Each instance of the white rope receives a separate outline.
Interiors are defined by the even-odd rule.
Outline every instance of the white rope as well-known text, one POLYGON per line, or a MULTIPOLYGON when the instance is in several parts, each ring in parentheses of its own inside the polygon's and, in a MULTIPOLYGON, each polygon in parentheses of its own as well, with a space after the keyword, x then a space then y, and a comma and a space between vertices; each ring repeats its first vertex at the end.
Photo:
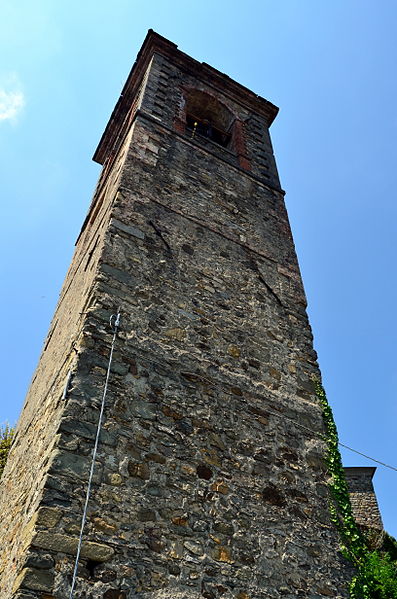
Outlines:
POLYGON ((79 538, 73 574, 69 599, 73 599, 74 591, 76 583, 79 560, 82 546, 84 529, 87 517, 88 504, 90 498, 93 476, 99 441, 105 404, 108 385, 115 342, 120 322, 120 307, 117 313, 117 315, 111 315, 110 322, 113 332, 113 336, 109 358, 109 360, 104 389, 103 392, 101 405, 97 429, 90 470, 84 508, 82 518, 79 538))

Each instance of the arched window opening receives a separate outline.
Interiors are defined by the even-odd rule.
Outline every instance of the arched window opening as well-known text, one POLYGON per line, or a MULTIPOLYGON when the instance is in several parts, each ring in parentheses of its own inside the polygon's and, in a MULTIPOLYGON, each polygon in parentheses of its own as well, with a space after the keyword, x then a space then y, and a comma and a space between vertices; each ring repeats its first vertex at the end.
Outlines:
POLYGON ((231 145, 234 116, 218 99, 204 92, 197 90, 193 90, 188 95, 186 99, 186 130, 190 133, 192 138, 196 137, 204 137, 226 148, 231 145))

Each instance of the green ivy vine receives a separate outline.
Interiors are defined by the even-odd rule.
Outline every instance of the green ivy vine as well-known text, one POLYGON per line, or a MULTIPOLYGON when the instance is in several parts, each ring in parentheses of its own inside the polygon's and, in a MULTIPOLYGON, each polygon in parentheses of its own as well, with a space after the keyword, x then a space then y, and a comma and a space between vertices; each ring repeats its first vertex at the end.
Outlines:
POLYGON ((349 589, 351 599, 397 599, 397 566, 395 561, 397 553, 397 543, 393 538, 386 534, 382 547, 378 549, 371 549, 369 541, 359 529, 354 518, 340 453, 338 435, 332 411, 323 388, 319 380, 314 378, 315 392, 321 404, 326 432, 327 449, 325 458, 329 476, 330 502, 330 510, 331 520, 339 532, 342 553, 355 567, 356 573, 351 582, 349 589))
POLYGON ((0 478, 1 478, 8 456, 14 434, 14 429, 7 424, 4 427, 0 426, 0 478))

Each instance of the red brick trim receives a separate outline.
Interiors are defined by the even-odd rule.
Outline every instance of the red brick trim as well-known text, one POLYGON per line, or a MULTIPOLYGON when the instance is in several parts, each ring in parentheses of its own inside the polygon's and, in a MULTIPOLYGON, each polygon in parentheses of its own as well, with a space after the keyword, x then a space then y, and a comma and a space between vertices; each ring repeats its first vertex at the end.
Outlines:
POLYGON ((251 171, 251 164, 248 155, 246 144, 244 125, 243 121, 236 119, 233 126, 233 131, 232 142, 238 158, 239 165, 246 170, 251 171))

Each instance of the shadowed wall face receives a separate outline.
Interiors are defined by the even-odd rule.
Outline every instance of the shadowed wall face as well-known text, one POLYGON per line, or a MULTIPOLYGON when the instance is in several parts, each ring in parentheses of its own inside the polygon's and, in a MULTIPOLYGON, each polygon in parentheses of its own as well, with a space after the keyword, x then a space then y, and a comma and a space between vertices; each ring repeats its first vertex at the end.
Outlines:
MULTIPOLYGON (((108 317, 121 307, 121 328, 117 338, 77 584, 77 597, 112 599, 186 597, 252 599, 262 597, 346 597, 347 573, 338 553, 336 533, 329 523, 323 453, 321 412, 310 381, 318 369, 305 307, 305 298, 268 132, 277 111, 273 105, 206 65, 195 62, 162 37, 149 33, 94 157, 104 166, 55 317, 66 340, 52 336, 41 363, 53 357, 72 369, 71 385, 65 400, 61 399, 67 368, 60 369, 56 379, 46 376, 52 399, 40 417, 51 419, 53 434, 46 442, 50 452, 41 465, 41 487, 30 490, 31 522, 23 547, 14 552, 17 580, 5 563, 6 599, 12 590, 21 598, 67 598, 100 401, 112 337, 108 317), (69 307, 79 306, 79 317, 68 330, 69 307)), ((28 455, 27 418, 14 451, 14 465, 28 455)), ((33 387, 26 405, 40 404, 42 388, 33 387)), ((45 447, 37 431, 30 442, 45 447)), ((10 509, 4 527, 11 539, 10 509)))
POLYGON ((375 467, 344 467, 345 474, 350 496, 353 511, 357 524, 365 529, 374 529, 383 530, 383 525, 380 512, 375 493, 372 480, 376 469, 375 467))

